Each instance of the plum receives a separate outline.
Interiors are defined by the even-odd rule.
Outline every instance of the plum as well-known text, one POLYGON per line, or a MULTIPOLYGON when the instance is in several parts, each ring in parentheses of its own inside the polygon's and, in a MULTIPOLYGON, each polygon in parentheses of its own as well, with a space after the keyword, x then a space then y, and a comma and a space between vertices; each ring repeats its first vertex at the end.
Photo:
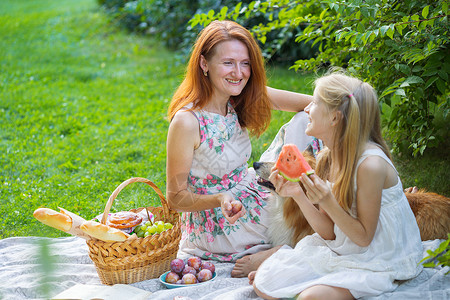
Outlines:
POLYGON ((183 275, 190 273, 194 275, 198 274, 197 273, 197 271, 192 267, 188 265, 187 264, 181 273, 183 275))
POLYGON ((166 275, 165 280, 168 283, 174 284, 176 283, 180 280, 180 276, 176 273, 172 271, 170 272, 166 275))
POLYGON ((202 271, 204 269, 209 269, 213 274, 215 271, 215 265, 210 261, 203 261, 201 267, 202 271))
POLYGON ((192 256, 193 257, 189 257, 187 261, 187 265, 194 268, 197 271, 199 271, 201 267, 202 261, 200 257, 192 256))
POLYGON ((185 266, 185 264, 183 260, 178 258, 174 259, 173 259, 170 264, 171 271, 177 273, 181 273, 183 270, 185 266))
POLYGON ((232 209, 231 214, 232 215, 234 215, 238 213, 242 208, 242 203, 239 201, 235 200, 231 202, 232 209))
POLYGON ((194 284, 198 282, 196 276, 190 273, 183 275, 182 280, 184 284, 194 284))
POLYGON ((213 273, 208 269, 203 269, 197 274, 197 278, 199 282, 204 282, 209 280, 212 279, 213 273))

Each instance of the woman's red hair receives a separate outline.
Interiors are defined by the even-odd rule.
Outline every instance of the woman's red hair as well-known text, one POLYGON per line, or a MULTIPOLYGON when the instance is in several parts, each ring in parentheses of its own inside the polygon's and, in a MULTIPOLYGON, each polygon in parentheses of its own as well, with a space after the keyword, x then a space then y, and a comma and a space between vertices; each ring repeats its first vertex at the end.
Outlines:
POLYGON ((231 96, 230 100, 238 116, 240 125, 248 130, 257 136, 261 135, 269 125, 271 114, 271 105, 266 88, 266 78, 263 58, 259 47, 255 40, 248 30, 236 23, 231 21, 214 21, 201 31, 193 48, 192 53, 187 68, 185 78, 175 93, 169 106, 168 113, 168 119, 171 120, 180 109, 193 102, 193 109, 202 109, 211 99, 213 92, 213 87, 208 77, 204 76, 200 64, 200 58, 202 54, 207 60, 214 54, 214 49, 216 45, 222 42, 232 40, 238 40, 246 45, 249 53, 251 71, 251 75, 245 87, 239 96, 231 96))

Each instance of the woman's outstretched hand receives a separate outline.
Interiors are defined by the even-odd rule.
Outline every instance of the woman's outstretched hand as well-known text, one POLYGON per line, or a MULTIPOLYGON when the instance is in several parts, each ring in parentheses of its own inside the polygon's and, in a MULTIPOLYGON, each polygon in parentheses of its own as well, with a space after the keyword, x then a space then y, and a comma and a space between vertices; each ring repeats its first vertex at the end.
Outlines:
POLYGON ((234 199, 234 198, 231 194, 227 193, 222 194, 221 205, 222 212, 224 216, 228 221, 230 224, 234 224, 240 217, 244 216, 246 211, 244 207, 240 201, 234 199))

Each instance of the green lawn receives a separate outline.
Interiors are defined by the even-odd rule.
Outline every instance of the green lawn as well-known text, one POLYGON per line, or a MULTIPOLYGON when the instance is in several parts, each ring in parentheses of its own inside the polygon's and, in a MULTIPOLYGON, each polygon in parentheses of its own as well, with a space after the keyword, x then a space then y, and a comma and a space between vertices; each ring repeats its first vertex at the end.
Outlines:
MULTIPOLYGON (((0 101, 0 229, 0 238, 31 235, 57 237, 65 234, 40 223, 33 218, 32 213, 38 207, 65 208, 88 219, 101 212, 110 194, 123 181, 134 176, 145 177, 153 181, 164 191, 165 187, 165 142, 168 125, 165 115, 169 101, 184 72, 184 67, 176 57, 176 53, 170 52, 150 37, 132 35, 115 27, 99 9, 95 0, 27 0, 2 0, 0 4, 0 101)), ((417 185, 427 187, 431 190, 449 195, 448 151, 438 151, 418 160, 400 159, 397 163, 405 185, 417 185)), ((159 200, 149 187, 143 184, 136 183, 120 193, 112 209, 114 211, 159 204, 159 200)), ((282 68, 268 68, 270 86, 302 92, 310 93, 313 77, 297 74, 282 68)), ((270 128, 259 140, 253 139, 253 159, 259 157, 280 126, 291 117, 292 113, 275 112, 270 128)))

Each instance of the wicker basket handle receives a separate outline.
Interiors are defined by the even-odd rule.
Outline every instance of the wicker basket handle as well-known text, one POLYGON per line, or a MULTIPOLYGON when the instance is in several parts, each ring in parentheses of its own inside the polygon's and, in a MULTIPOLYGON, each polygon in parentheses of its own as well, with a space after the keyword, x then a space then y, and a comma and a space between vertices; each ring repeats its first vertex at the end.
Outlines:
POLYGON ((164 214, 168 215, 170 210, 167 201, 164 196, 160 189, 151 181, 145 178, 138 177, 134 177, 125 181, 118 186, 114 191, 109 198, 104 210, 101 222, 102 224, 106 224, 107 217, 109 213, 113 203, 120 191, 128 185, 135 182, 141 182, 145 183, 151 187, 153 188, 153 189, 158 195, 161 201, 162 206, 164 213, 164 214))

